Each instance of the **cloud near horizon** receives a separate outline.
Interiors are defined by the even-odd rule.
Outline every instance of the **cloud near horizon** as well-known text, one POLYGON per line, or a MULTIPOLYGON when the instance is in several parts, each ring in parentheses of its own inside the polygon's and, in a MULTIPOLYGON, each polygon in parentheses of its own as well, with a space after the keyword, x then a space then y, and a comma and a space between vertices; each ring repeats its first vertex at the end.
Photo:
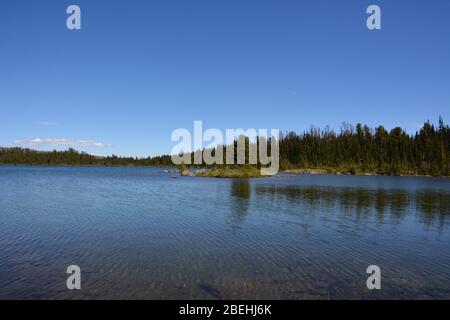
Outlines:
POLYGON ((24 146, 50 146, 55 147, 59 146, 80 147, 105 147, 106 145, 104 143, 92 140, 80 140, 58 139, 50 138, 46 139, 36 138, 30 138, 25 140, 19 139, 14 141, 14 144, 24 146))

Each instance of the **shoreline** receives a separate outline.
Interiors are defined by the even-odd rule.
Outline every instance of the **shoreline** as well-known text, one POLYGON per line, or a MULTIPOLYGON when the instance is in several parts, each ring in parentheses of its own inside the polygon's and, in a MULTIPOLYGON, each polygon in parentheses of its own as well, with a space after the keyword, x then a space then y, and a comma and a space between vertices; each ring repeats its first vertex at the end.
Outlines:
POLYGON ((372 176, 395 177, 417 177, 438 178, 450 178, 450 176, 438 176, 419 174, 393 174, 373 172, 358 172, 354 173, 343 171, 336 170, 332 169, 308 169, 301 168, 297 169, 288 169, 279 172, 281 173, 301 175, 333 175, 356 176, 372 176))
POLYGON ((272 176, 261 176, 255 172, 241 171, 237 169, 227 170, 200 168, 195 169, 197 170, 186 169, 183 174, 180 173, 181 176, 185 176, 209 178, 248 179, 273 178, 281 174, 288 175, 325 175, 358 176, 377 177, 375 176, 384 177, 409 177, 432 178, 436 178, 449 179, 449 176, 438 176, 415 174, 385 174, 373 172, 361 172, 353 173, 327 169, 291 169, 280 171, 276 174, 272 176))
MULTIPOLYGON (((330 169, 306 168, 299 168, 295 169, 290 169, 279 171, 277 175, 281 174, 304 175, 331 175, 354 176, 371 176, 394 177, 412 177, 435 178, 440 178, 449 179, 450 176, 440 176, 417 174, 392 174, 372 172, 358 172, 354 173, 328 168, 330 169)), ((176 166, 172 167, 168 166, 140 165, 119 165, 77 164, 0 164, 0 168, 3 167, 79 167, 83 168, 84 167, 88 168, 92 167, 125 168, 154 168, 169 169, 164 171, 169 171, 160 173, 176 173, 173 171, 178 170, 176 166)), ((245 172, 241 177, 239 170, 233 170, 234 175, 210 175, 204 174, 210 170, 215 170, 217 169, 201 168, 191 168, 190 170, 195 169, 192 176, 196 177, 213 178, 227 178, 231 179, 248 178, 270 178, 276 176, 263 176, 254 174, 249 176, 245 172), (203 174, 197 174, 200 170, 203 174)))

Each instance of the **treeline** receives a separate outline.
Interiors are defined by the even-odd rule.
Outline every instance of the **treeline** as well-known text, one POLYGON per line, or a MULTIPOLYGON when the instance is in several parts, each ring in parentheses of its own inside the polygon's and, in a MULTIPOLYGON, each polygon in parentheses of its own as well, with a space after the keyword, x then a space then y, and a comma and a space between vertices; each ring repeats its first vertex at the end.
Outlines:
MULTIPOLYGON (((332 173, 340 172, 353 174, 366 173, 389 175, 419 175, 450 176, 450 130, 441 117, 437 126, 427 121, 416 134, 409 134, 399 127, 394 128, 389 131, 382 126, 371 128, 366 125, 358 124, 354 126, 344 122, 339 132, 327 128, 323 129, 313 128, 302 133, 290 132, 281 135, 279 139, 280 170, 301 169, 318 169, 332 173)), ((240 139, 245 139, 245 163, 249 163, 249 139, 241 135, 240 139)), ((237 159, 237 141, 234 141, 234 164, 237 159)), ((219 146, 222 150, 224 164, 226 146, 219 146)), ((237 167, 234 165, 220 165, 214 167, 237 167)), ((191 153, 191 164, 195 154, 191 153)), ((261 141, 257 138, 256 145, 261 141)), ((216 154, 214 149, 212 154, 216 154)), ((258 167, 260 163, 258 159, 258 167)))
POLYGON ((407 133, 401 128, 397 127, 389 131, 382 126, 372 129, 365 125, 358 124, 354 126, 344 123, 339 133, 328 129, 322 130, 313 128, 301 134, 290 132, 280 139, 280 165, 282 169, 299 168, 331 168, 338 171, 347 171, 352 173, 365 172, 396 175, 403 174, 415 174, 439 176, 450 176, 450 127, 444 123, 443 119, 439 117, 439 124, 436 126, 427 121, 419 131, 411 135, 407 133))
MULTIPOLYGON (((416 134, 409 134, 399 127, 388 130, 381 126, 373 128, 360 124, 353 126, 349 124, 344 124, 338 133, 327 128, 323 129, 312 128, 302 133, 288 132, 282 135, 279 140, 280 162, 280 170, 295 169, 325 169, 331 172, 370 173, 399 175, 404 174, 414 174, 440 176, 450 176, 450 130, 441 117, 437 126, 427 121, 416 134)), ((42 152, 28 149, 16 148, 0 148, 0 164, 35 165, 90 165, 113 166, 174 166, 169 155, 141 158, 111 156, 105 157, 98 157, 71 149, 64 151, 42 152)), ((246 158, 248 161, 248 148, 246 148, 246 158)))
POLYGON ((170 155, 165 155, 156 157, 140 158, 112 156, 102 157, 91 155, 84 152, 79 152, 71 148, 65 151, 59 151, 45 152, 21 148, 0 148, 0 164, 23 165, 82 165, 113 166, 166 166, 171 167, 173 164, 170 155))

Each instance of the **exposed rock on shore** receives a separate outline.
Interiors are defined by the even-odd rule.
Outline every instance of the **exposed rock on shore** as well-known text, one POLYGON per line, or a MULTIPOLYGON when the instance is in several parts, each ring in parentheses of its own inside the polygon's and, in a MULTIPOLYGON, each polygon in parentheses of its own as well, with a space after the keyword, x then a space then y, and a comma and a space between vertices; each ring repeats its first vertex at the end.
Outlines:
POLYGON ((181 172, 181 176, 194 176, 194 173, 190 170, 186 170, 188 169, 184 170, 181 172))

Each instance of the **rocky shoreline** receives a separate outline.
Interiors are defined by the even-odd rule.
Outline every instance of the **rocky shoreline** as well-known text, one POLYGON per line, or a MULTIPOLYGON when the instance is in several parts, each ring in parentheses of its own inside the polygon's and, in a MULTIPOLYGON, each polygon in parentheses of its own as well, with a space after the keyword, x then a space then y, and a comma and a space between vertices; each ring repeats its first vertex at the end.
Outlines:
MULTIPOLYGON (((248 172, 244 172, 243 171, 241 175, 239 170, 234 170, 230 172, 222 172, 217 170, 211 169, 196 169, 195 171, 191 169, 185 169, 181 171, 176 169, 170 170, 162 170, 161 173, 170 174, 179 174, 180 176, 193 177, 213 177, 236 178, 257 178, 263 176, 257 175, 253 172, 250 175, 248 172)), ((400 174, 396 175, 392 174, 385 174, 365 172, 336 171, 333 171, 322 169, 291 169, 278 172, 283 174, 302 175, 343 175, 366 176, 376 176, 419 177, 434 177, 430 175, 408 174, 400 174)), ((446 176, 440 176, 440 178, 450 178, 446 176)))
MULTIPOLYGON (((282 171, 284 173, 296 174, 301 175, 344 175, 367 176, 391 176, 404 177, 402 176, 409 177, 434 177, 431 175, 409 174, 383 174, 371 172, 361 172, 339 171, 333 171, 322 169, 290 169, 282 171)), ((450 178, 450 177, 446 176, 437 176, 443 178, 450 178)))

